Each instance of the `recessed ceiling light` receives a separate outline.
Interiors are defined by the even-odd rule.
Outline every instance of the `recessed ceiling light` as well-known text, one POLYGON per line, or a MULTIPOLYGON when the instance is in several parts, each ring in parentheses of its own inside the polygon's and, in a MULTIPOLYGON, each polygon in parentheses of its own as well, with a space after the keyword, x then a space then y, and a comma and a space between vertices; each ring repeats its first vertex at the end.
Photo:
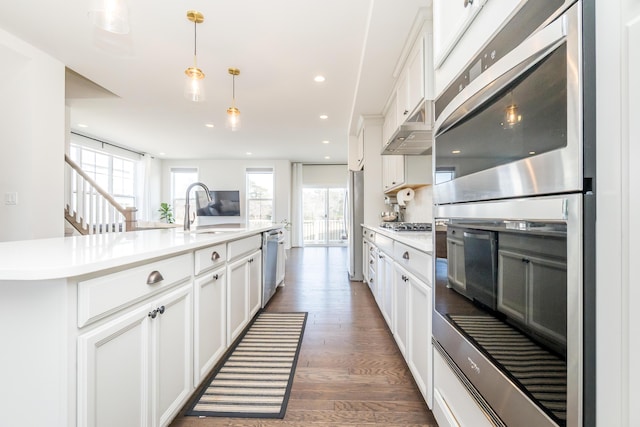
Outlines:
POLYGON ((166 155, 166 153, 164 152, 160 152, 159 155, 162 156, 166 155))
POLYGON ((246 152, 246 155, 252 155, 252 152, 246 152))
POLYGON ((530 151, 529 154, 532 155, 536 154, 536 152, 534 151, 530 151))
POLYGON ((328 159, 332 158, 329 156, 325 156, 324 158, 328 160, 328 159))
POLYGON ((327 140, 323 140, 322 143, 324 144, 328 144, 331 142, 327 140))
POLYGON ((460 154, 461 152, 461 150, 454 150, 453 149, 452 154, 460 154))
POLYGON ((321 75, 317 75, 314 79, 314 81, 320 83, 325 81, 325 77, 321 75))
POLYGON ((214 124, 208 123, 204 125, 209 128, 214 128, 214 124))
POLYGON ((320 119, 324 120, 328 119, 328 115, 324 114, 319 116, 320 118, 320 119))
POLYGON ((88 126, 88 125, 80 123, 78 123, 77 126, 81 128, 87 128, 88 126))

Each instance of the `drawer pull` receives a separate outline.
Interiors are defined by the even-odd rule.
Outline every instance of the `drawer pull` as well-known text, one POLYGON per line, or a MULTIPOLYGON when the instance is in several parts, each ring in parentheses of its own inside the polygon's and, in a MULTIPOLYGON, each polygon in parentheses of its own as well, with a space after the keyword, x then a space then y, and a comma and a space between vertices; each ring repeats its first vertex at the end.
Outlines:
POLYGON ((157 310, 157 311, 159 314, 163 314, 165 311, 165 306, 163 305, 164 306, 160 306, 157 310))
POLYGON ((211 261, 215 262, 219 260, 220 259, 220 255, 217 251, 213 251, 211 255, 211 261))
POLYGON ((369 262, 371 264, 375 263, 374 262, 374 261, 370 259, 369 262))
POLYGON ((472 5, 473 4, 473 0, 464 0, 464 5, 465 9, 468 5, 472 5))
POLYGON ((149 285, 153 285, 158 283, 162 281, 164 279, 160 272, 156 270, 153 270, 149 275, 146 283, 149 285))
POLYGON ((214 274, 213 277, 214 280, 218 280, 219 279, 219 275, 218 274, 214 274))
POLYGON ((157 315, 157 310, 152 310, 152 311, 148 313, 148 317, 153 318, 151 319, 155 319, 157 315))
POLYGON ((383 255, 379 255, 379 258, 382 259, 385 257, 383 255))
POLYGON ((403 255, 402 254, 403 259, 408 260, 409 260, 410 257, 408 251, 405 251, 403 255))

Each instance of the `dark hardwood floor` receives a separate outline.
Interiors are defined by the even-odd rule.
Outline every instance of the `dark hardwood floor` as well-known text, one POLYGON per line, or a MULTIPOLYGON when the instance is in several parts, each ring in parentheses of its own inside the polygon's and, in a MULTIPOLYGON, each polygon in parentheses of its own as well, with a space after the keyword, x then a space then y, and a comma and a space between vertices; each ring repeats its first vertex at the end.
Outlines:
POLYGON ((202 418, 178 416, 170 427, 250 426, 437 426, 435 419, 423 400, 368 287, 363 282, 350 282, 347 277, 346 248, 292 248, 287 261, 285 287, 280 288, 267 307, 266 311, 308 311, 308 318, 291 394, 285 418, 281 420, 256 419, 202 418))

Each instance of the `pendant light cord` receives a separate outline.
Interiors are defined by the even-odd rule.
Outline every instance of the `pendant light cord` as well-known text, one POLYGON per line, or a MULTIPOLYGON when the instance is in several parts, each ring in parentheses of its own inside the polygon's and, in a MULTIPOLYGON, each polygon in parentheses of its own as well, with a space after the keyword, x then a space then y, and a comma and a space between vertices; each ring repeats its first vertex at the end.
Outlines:
POLYGON ((194 67, 198 68, 197 67, 197 20, 198 19, 194 20, 194 67))

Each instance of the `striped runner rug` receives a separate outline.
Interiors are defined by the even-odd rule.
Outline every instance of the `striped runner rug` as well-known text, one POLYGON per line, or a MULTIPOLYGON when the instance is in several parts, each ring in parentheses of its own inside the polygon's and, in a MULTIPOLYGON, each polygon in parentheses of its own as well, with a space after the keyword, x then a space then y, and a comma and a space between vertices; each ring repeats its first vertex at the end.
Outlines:
POLYGON ((284 418, 307 317, 307 313, 283 313, 261 312, 249 327, 233 349, 229 352, 227 357, 214 372, 209 384, 186 415, 204 417, 284 418))
POLYGON ((494 362, 498 364, 506 374, 519 383, 534 401, 561 425, 566 425, 566 400, 567 366, 564 360, 540 346, 515 328, 491 316, 471 315, 448 315, 466 335, 474 340, 494 362))

